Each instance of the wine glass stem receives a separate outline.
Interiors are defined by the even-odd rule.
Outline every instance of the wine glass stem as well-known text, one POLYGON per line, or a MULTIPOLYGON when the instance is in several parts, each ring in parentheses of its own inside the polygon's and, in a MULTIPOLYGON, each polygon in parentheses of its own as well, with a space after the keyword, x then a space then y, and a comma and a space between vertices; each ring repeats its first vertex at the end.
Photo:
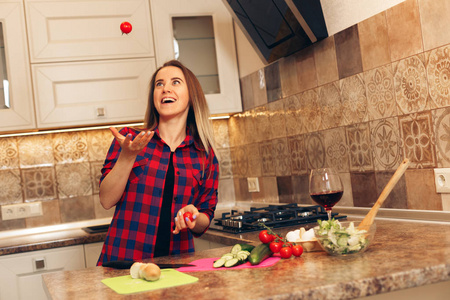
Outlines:
POLYGON ((332 210, 330 209, 328 210, 326 210, 326 211, 328 215, 328 220, 331 220, 332 216, 332 214, 331 216, 332 210))

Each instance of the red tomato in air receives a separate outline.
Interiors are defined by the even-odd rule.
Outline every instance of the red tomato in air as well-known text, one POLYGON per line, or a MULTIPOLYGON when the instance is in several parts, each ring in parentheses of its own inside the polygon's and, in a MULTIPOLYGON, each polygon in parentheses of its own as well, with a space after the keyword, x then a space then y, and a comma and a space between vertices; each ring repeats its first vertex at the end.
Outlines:
POLYGON ((131 32, 132 30, 132 25, 128 22, 123 22, 120 24, 120 28, 122 32, 123 33, 127 34, 131 32))
POLYGON ((290 258, 292 255, 292 248, 288 246, 289 247, 282 247, 280 251, 280 256, 283 258, 290 258))
POLYGON ((303 252, 303 247, 300 245, 296 245, 292 246, 292 254, 297 257, 301 256, 303 252))
POLYGON ((194 215, 190 212, 186 212, 183 214, 183 218, 185 221, 187 217, 192 223, 194 221, 193 216, 194 215))
POLYGON ((274 236, 270 234, 269 234, 267 230, 262 230, 259 234, 259 238, 262 243, 270 243, 274 240, 274 236))
POLYGON ((283 244, 282 242, 278 242, 272 241, 274 242, 271 242, 269 246, 271 251, 274 253, 276 253, 280 252, 281 248, 282 248, 283 244))

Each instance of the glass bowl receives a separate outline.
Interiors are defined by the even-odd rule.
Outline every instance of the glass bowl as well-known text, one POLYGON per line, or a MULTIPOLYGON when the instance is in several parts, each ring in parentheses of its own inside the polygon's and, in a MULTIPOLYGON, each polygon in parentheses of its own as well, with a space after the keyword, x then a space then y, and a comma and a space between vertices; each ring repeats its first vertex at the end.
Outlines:
MULTIPOLYGON (((324 251, 333 256, 347 256, 362 253, 367 250, 373 240, 376 229, 376 225, 375 223, 370 226, 366 226, 358 227, 359 222, 348 222, 350 221, 341 222, 333 220, 333 226, 331 226, 327 229, 322 229, 318 226, 314 227, 315 237, 324 251)), ((330 221, 322 221, 322 227, 327 227, 325 223, 330 221)))

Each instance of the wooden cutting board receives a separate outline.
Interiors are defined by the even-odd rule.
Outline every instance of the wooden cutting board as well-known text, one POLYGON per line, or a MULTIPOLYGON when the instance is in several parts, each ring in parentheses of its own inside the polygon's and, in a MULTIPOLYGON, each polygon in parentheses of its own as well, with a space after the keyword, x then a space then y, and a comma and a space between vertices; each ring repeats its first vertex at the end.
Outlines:
POLYGON ((147 291, 178 286, 193 283, 198 281, 198 278, 178 271, 173 269, 162 269, 160 279, 156 281, 147 281, 143 279, 134 279, 129 275, 110 278, 105 279, 100 281, 112 289, 116 292, 120 294, 129 294, 147 291))

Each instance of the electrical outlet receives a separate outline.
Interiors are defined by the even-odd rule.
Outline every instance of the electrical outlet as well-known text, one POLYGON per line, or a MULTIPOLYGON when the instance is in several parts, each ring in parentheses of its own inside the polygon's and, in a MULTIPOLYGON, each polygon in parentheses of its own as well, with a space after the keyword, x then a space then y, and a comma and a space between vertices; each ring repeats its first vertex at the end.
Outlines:
POLYGON ((247 177, 248 184, 248 188, 249 192, 260 192, 259 183, 259 181, 257 177, 249 177, 248 179, 247 177))
POLYGON ((18 219, 37 216, 43 216, 42 206, 41 202, 33 202, 31 203, 21 203, 17 204, 5 205, 1 206, 2 220, 7 220, 18 219))
POLYGON ((437 168, 439 169, 434 169, 435 179, 436 192, 439 193, 450 193, 450 168, 437 168))

